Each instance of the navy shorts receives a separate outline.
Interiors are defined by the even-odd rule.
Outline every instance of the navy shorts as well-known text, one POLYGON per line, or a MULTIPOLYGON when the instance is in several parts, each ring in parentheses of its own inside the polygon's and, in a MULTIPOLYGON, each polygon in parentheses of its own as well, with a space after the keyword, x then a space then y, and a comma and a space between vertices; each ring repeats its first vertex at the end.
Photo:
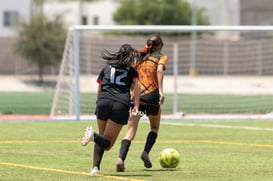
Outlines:
POLYGON ((95 112, 97 119, 104 120, 110 119, 114 122, 123 125, 127 124, 129 115, 129 112, 130 106, 120 102, 108 99, 98 99, 95 112))

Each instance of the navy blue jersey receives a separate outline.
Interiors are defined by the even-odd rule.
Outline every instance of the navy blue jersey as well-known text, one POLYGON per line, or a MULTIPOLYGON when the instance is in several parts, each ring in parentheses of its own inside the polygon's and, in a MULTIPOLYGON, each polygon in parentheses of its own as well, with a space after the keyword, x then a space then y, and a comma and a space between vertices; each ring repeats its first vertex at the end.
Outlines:
POLYGON ((104 66, 100 73, 98 77, 97 82, 101 84, 101 92, 99 96, 99 100, 101 98, 114 100, 129 105, 130 103, 130 89, 134 78, 138 78, 138 74, 136 70, 132 67, 120 68, 113 67, 109 65, 105 65, 107 66, 104 66))

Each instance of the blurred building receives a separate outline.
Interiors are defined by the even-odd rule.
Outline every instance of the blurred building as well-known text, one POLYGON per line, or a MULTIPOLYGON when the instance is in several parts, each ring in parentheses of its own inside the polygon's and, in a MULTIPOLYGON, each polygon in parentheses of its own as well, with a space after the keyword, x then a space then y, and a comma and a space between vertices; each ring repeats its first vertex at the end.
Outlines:
MULTIPOLYGON (((108 25, 114 24, 114 21, 112 19, 112 14, 118 7, 120 5, 118 0, 101 0, 89 3, 79 1, 63 2, 50 1, 44 4, 42 9, 38 9, 39 7, 35 6, 31 0, 9 0, 7 1, 1 0, 0 5, 0 64, 6 66, 0 66, 0 74, 5 75, 11 74, 13 75, 32 74, 37 72, 37 68, 35 64, 29 62, 18 56, 14 54, 13 46, 16 41, 17 32, 16 29, 16 23, 21 20, 28 21, 30 20, 31 15, 38 11, 42 10, 49 18, 58 14, 62 15, 65 23, 68 27, 81 24, 108 25)), ((55 74, 58 72, 58 68, 53 67, 46 70, 49 74, 55 74)))
POLYGON ((212 0, 188 0, 190 3, 194 4, 199 8, 203 8, 206 16, 208 16, 210 21, 211 25, 239 25, 240 23, 240 0, 216 0, 218 1, 212 0))
MULTIPOLYGON (((44 13, 50 17, 58 14, 62 15, 65 22, 68 27, 81 24, 86 25, 86 24, 99 25, 111 25, 115 23, 112 19, 112 14, 116 11, 120 4, 118 0, 100 0, 98 1, 90 2, 90 3, 78 1, 64 2, 51 1, 43 5, 43 9, 44 13)), ((17 21, 23 20, 28 21, 30 18, 33 12, 35 12, 36 8, 32 2, 32 0, 12 0, 6 1, 2 0, 0 3, 0 37, 12 37, 16 36, 16 25, 17 21)))
POLYGON ((1 1, 0 4, 0 36, 5 36, 5 37, 9 36, 13 36, 16 34, 15 29, 17 21, 21 19, 25 19, 28 20, 30 16, 31 12, 31 0, 10 0, 8 1, 1 1))
POLYGON ((98 0, 100 1, 88 2, 75 1, 67 2, 59 2, 45 3, 43 8, 45 13, 49 16, 53 16, 57 14, 62 14, 65 21, 68 27, 76 25, 113 25, 114 23, 113 19, 112 18, 113 13, 117 10, 120 5, 119 1, 117 0, 98 0))

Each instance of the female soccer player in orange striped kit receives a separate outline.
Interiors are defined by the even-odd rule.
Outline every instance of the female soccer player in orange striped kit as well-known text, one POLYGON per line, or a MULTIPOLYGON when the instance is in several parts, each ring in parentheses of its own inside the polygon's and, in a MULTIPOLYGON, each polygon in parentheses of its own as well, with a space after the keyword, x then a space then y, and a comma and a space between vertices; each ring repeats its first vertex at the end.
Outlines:
POLYGON ((164 103, 163 85, 164 69, 165 71, 168 60, 168 57, 160 52, 163 46, 163 42, 161 38, 158 34, 154 34, 149 37, 146 44, 144 50, 140 50, 141 56, 141 60, 135 61, 133 66, 137 71, 139 75, 140 97, 139 114, 135 115, 131 114, 128 123, 128 129, 126 134, 121 143, 119 154, 116 164, 116 169, 119 173, 125 171, 124 163, 132 141, 135 137, 139 121, 142 115, 146 114, 149 119, 150 123, 150 131, 147 136, 145 146, 140 158, 143 160, 145 168, 151 168, 152 164, 149 158, 149 153, 154 145, 156 141, 159 129, 161 116, 161 112, 160 105, 164 103))

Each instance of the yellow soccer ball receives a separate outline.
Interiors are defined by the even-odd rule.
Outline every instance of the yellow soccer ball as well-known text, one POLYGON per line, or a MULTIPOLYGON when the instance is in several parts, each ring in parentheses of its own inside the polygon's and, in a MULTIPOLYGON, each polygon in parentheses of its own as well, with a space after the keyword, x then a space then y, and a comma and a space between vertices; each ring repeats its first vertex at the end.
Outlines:
POLYGON ((160 159, 160 164, 162 167, 163 168, 176 168, 178 165, 180 161, 180 155, 178 151, 172 148, 167 148, 165 149, 160 152, 160 156, 159 161, 160 159))

